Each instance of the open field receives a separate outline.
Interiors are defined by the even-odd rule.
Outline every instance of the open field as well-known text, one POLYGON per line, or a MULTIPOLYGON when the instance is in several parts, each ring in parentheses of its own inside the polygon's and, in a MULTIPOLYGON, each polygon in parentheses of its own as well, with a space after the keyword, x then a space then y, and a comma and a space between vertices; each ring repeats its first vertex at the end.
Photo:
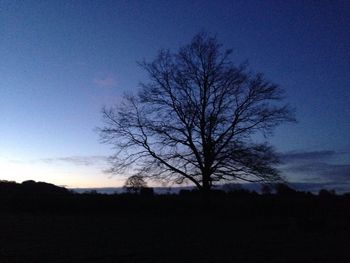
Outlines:
MULTIPOLYGON (((347 203, 336 201, 325 204, 319 201, 305 201, 305 206, 301 210, 288 201, 277 201, 281 204, 271 209, 275 197, 267 201, 261 201, 262 197, 237 199, 240 201, 212 203, 210 209, 190 208, 197 202, 193 200, 191 205, 183 206, 186 200, 171 200, 178 197, 166 198, 162 197, 130 200, 124 198, 115 209, 103 209, 98 211, 97 207, 114 197, 98 196, 86 196, 78 204, 92 205, 92 211, 87 208, 79 211, 55 211, 54 207, 48 211, 43 212, 32 208, 31 211, 7 211, 0 213, 0 263, 43 262, 191 262, 350 262, 350 233, 349 214, 338 210, 347 203), (255 204, 261 208, 254 209, 255 204), (290 204, 290 209, 285 205, 290 204), (94 199, 95 204, 90 203, 94 199)), ((110 200, 108 207, 112 205, 110 200)))

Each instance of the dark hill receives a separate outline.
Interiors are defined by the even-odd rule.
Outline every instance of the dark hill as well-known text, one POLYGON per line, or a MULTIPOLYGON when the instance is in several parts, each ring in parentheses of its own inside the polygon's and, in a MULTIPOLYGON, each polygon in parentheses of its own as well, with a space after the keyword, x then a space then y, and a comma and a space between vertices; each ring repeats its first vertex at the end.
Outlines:
POLYGON ((36 182, 32 180, 28 180, 20 184, 15 182, 7 181, 0 181, 0 194, 3 195, 43 195, 41 194, 47 195, 68 194, 69 192, 66 188, 57 186, 56 185, 43 182, 36 182))

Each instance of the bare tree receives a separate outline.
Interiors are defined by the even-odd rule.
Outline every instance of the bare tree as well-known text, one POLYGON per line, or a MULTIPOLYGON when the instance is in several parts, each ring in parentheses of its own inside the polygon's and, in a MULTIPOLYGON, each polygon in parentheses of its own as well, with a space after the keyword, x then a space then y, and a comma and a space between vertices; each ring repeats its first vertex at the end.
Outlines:
POLYGON ((136 175, 132 175, 127 179, 125 183, 124 188, 126 188, 128 192, 132 192, 137 193, 141 191, 141 189, 148 187, 146 182, 143 178, 142 176, 136 175))
POLYGON ((142 83, 138 95, 126 95, 122 104, 117 107, 102 110, 105 124, 100 130, 102 141, 114 145, 116 152, 112 159, 111 172, 120 174, 127 173, 180 183, 188 180, 206 193, 215 182, 233 180, 255 182, 277 181, 281 178, 274 166, 278 161, 272 147, 265 143, 258 143, 255 135, 262 134, 266 137, 270 135, 274 128, 283 122, 294 121, 293 113, 287 105, 281 105, 284 91, 276 85, 267 81, 261 73, 255 74, 247 71, 245 66, 235 66, 230 59, 231 50, 222 51, 222 46, 216 39, 205 34, 196 35, 190 44, 184 46, 176 53, 162 50, 153 62, 141 62, 141 67, 149 74, 149 83, 142 83))

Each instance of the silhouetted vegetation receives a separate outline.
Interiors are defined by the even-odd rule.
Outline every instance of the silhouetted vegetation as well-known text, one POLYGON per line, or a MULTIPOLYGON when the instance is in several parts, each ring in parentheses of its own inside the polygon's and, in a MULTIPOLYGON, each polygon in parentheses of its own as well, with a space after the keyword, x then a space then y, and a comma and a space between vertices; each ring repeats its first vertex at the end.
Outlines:
POLYGON ((271 134, 274 128, 284 122, 294 121, 293 112, 288 105, 281 104, 283 97, 283 90, 277 85, 268 81, 262 73, 254 74, 243 65, 237 66, 230 60, 231 50, 224 50, 216 38, 203 33, 195 36, 189 44, 182 47, 175 53, 162 50, 152 62, 143 62, 139 64, 148 74, 149 82, 142 84, 139 92, 135 95, 127 95, 119 106, 103 110, 105 125, 100 131, 102 141, 112 145, 116 153, 111 158, 111 173, 124 174, 127 169, 135 175, 178 183, 189 181, 205 194, 218 182, 234 181, 238 179, 250 182, 259 182, 280 181, 280 176, 274 165, 279 161, 273 149, 267 142, 260 143, 251 141, 252 135, 262 134, 266 137, 271 134))
POLYGON ((140 193, 142 189, 147 187, 147 183, 146 182, 143 178, 143 177, 137 175, 133 175, 128 178, 125 183, 124 188, 126 188, 127 192, 140 193))
POLYGON ((27 180, 29 181, 25 181, 20 184, 10 181, 0 181, 0 195, 4 196, 9 195, 31 195, 29 196, 38 195, 57 195, 68 194, 69 192, 66 188, 43 182, 36 182, 32 180, 27 180))
POLYGON ((297 191, 286 185, 275 185, 275 191, 259 194, 234 185, 212 191, 210 197, 210 202, 203 203, 203 195, 197 190, 183 190, 178 194, 156 195, 151 188, 144 188, 139 192, 108 195, 95 192, 78 194, 50 184, 28 181, 21 184, 1 181, 0 186, 0 262, 20 263, 25 262, 178 262, 195 262, 200 258, 202 262, 260 262, 262 256, 272 262, 280 262, 282 257, 284 262, 333 262, 335 255, 338 262, 346 262, 349 258, 348 250, 349 244, 350 194, 338 195, 328 190, 321 190, 318 195, 297 191))
POLYGON ((292 215, 294 210, 299 216, 312 211, 322 214, 327 210, 327 214, 338 213, 349 214, 350 210, 346 209, 346 205, 350 205, 350 194, 338 195, 333 191, 324 189, 320 190, 318 195, 307 192, 298 191, 285 184, 278 184, 274 185, 275 193, 272 192, 271 186, 260 194, 254 191, 250 191, 235 185, 229 185, 220 189, 212 190, 210 195, 211 207, 202 206, 203 198, 201 192, 195 189, 191 190, 182 189, 178 194, 166 194, 160 195, 154 193, 154 189, 145 185, 136 191, 110 195, 106 194, 101 194, 96 191, 92 191, 81 194, 70 191, 65 188, 42 182, 26 181, 21 184, 7 181, 0 181, 0 207, 2 211, 20 211, 23 209, 30 211, 93 213, 96 211, 102 211, 108 213, 117 213, 120 211, 142 211, 147 213, 149 211, 164 211, 176 214, 178 211, 187 209, 198 212, 212 209, 217 210, 227 210, 229 214, 238 207, 241 215, 244 216, 244 211, 250 214, 259 213, 263 211, 277 215, 288 213, 292 215), (339 209, 343 204, 345 209, 339 209), (167 202, 172 205, 167 205, 167 202))

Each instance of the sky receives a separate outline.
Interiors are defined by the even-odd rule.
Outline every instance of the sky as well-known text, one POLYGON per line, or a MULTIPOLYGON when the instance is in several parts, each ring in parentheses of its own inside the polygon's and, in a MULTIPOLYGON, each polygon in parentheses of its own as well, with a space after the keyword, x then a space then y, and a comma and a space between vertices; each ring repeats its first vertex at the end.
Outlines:
POLYGON ((233 48, 232 59, 237 65, 248 60, 250 69, 255 72, 263 72, 268 79, 280 85, 286 92, 286 102, 296 108, 297 124, 287 124, 278 128, 270 140, 280 155, 283 162, 281 170, 291 182, 322 183, 327 186, 350 189, 350 2, 346 0, 340 1, 167 1, 32 1, 0 0, 0 180, 11 180, 19 182, 30 179, 48 182, 69 187, 110 187, 123 185, 124 177, 112 176, 103 172, 108 166, 105 158, 113 152, 109 145, 100 144, 96 127, 102 126, 101 107, 119 104, 124 92, 136 91, 141 81, 147 81, 147 76, 137 65, 137 61, 152 60, 160 49, 169 49, 175 51, 181 46, 190 42, 194 35, 203 31, 215 35, 225 48, 233 48))

